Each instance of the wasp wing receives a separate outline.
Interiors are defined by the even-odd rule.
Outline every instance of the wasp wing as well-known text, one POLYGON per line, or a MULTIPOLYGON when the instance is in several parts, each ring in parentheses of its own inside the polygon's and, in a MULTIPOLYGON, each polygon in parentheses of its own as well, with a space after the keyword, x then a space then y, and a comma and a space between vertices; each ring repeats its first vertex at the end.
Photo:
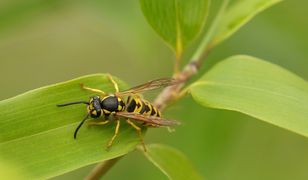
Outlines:
POLYGON ((147 91, 157 89, 163 87, 174 85, 179 83, 181 81, 171 78, 162 78, 158 79, 146 82, 146 83, 136 86, 127 90, 117 93, 115 94, 124 96, 127 95, 141 93, 145 91, 147 91))
POLYGON ((160 117, 152 116, 146 116, 141 114, 126 112, 117 112, 115 115, 119 117, 121 117, 131 119, 139 122, 148 124, 152 126, 171 126, 180 125, 180 122, 173 120, 168 120, 160 117))

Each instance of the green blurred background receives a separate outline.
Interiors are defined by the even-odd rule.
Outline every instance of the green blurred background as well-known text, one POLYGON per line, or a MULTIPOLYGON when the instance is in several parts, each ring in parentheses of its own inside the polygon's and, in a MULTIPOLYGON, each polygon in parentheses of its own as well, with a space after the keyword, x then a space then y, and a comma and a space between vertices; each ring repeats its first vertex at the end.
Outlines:
MULTIPOLYGON (((130 84, 135 85, 156 78, 170 76, 173 68, 173 53, 154 32, 147 23, 140 10, 138 0, 124 0, 120 1, 102 0, 79 1, 67 0, 0 0, 0 76, 1 90, 0 99, 5 99, 35 88, 75 78, 83 75, 101 72, 108 72, 119 77, 130 84)), ((184 123, 174 133, 170 133, 164 129, 150 129, 145 139, 146 143, 165 143, 173 146, 184 152, 192 161, 199 172, 208 179, 220 180, 239 179, 308 179, 308 140, 303 137, 239 113, 228 111, 209 109, 197 105, 189 96, 165 111, 165 116, 180 120, 184 123)), ((206 72, 212 66, 219 61, 231 55, 238 54, 246 54, 270 61, 283 67, 308 80, 308 33, 307 11, 308 1, 300 0, 283 2, 267 10, 259 15, 233 36, 214 50, 209 57, 202 68, 202 72, 206 72)), ((106 175, 106 179, 168 179, 138 152, 133 152, 126 156, 106 175)), ((81 179, 86 176, 93 166, 91 165, 53 179, 81 179)), ((214 1, 211 8, 213 14, 217 8, 220 1, 214 1)), ((212 13, 210 19, 214 17, 212 13)))

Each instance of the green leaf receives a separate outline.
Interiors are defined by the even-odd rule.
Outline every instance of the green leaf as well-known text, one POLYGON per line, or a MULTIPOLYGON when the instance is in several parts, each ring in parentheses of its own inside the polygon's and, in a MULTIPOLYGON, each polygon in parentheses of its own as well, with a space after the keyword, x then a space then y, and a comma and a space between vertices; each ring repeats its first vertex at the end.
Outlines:
POLYGON ((22 174, 24 173, 20 172, 18 172, 15 170, 17 169, 13 167, 15 166, 11 166, 13 165, 6 162, 4 162, 1 158, 0 163, 0 177, 7 177, 7 178, 16 180, 23 179, 22 176, 23 178, 22 174))
POLYGON ((308 83, 304 80, 292 73, 276 65, 270 63, 250 56, 239 55, 228 58, 215 66, 200 79, 192 85, 190 89, 193 97, 196 101, 202 105, 209 107, 238 111, 264 121, 300 134, 304 136, 308 136, 308 83))
MULTIPOLYGON (((73 133, 79 123, 86 115, 86 105, 78 105, 56 108, 56 104, 85 100, 86 102, 92 94, 80 88, 79 84, 83 83, 87 86, 104 90, 106 92, 114 92, 114 88, 108 79, 105 74, 96 74, 82 77, 69 81, 37 89, 0 102, 0 159, 15 165, 20 171, 25 172, 24 176, 30 179, 36 178, 45 179, 91 164, 123 155, 134 149, 139 140, 134 129, 124 123, 121 124, 120 130, 119 134, 110 150, 106 151, 106 145, 114 133, 114 121, 104 126, 95 126, 87 127, 86 123, 81 129, 76 140, 73 139, 73 133)), ((119 84, 120 88, 125 86, 123 83, 116 79, 119 84)))
POLYGON ((207 14, 208 14, 209 0, 150 0, 140 0, 141 7, 144 15, 149 23, 156 32, 173 48, 174 48, 177 54, 181 54, 182 50, 195 38, 202 28, 205 22, 207 14))
POLYGON ((203 179, 197 172, 190 161, 183 153, 176 149, 165 145, 157 144, 152 144, 147 146, 147 152, 145 152, 140 147, 140 149, 144 154, 148 160, 149 160, 157 167, 170 179, 181 180, 185 180, 189 179, 192 180, 196 180, 203 179))
POLYGON ((221 18, 220 23, 217 25, 217 29, 216 34, 212 43, 212 47, 218 44, 229 37, 234 33, 240 28, 248 22, 255 16, 259 13, 268 8, 281 1, 283 0, 238 0, 227 9, 221 18))

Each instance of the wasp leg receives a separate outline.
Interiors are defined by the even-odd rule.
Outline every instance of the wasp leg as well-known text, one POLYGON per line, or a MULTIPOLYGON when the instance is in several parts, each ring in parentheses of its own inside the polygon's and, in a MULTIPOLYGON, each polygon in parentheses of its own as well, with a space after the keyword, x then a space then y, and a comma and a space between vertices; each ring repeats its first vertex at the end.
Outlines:
POLYGON ((141 128, 136 125, 131 121, 128 119, 125 121, 132 126, 137 132, 139 136, 141 143, 145 152, 146 152, 146 148, 142 135, 141 128))
POLYGON ((93 122, 89 122, 88 124, 89 126, 96 125, 104 125, 108 123, 109 121, 108 120, 106 121, 93 122))
POLYGON ((97 89, 90 88, 83 85, 85 84, 81 83, 80 85, 82 89, 87 90, 91 92, 101 94, 102 96, 106 96, 106 93, 104 91, 97 89))
POLYGON ((108 79, 111 81, 114 86, 114 87, 116 91, 117 94, 119 91, 118 85, 114 80, 110 74, 107 74, 108 79))
POLYGON ((120 120, 116 120, 117 125, 116 123, 116 125, 115 132, 113 136, 109 142, 107 146, 107 150, 108 149, 112 146, 114 140, 118 134, 120 125, 120 120))

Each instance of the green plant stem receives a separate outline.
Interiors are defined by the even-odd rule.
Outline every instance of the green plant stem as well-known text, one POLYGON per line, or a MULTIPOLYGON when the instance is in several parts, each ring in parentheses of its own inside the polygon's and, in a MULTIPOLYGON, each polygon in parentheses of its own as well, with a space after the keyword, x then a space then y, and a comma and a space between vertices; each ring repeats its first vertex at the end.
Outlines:
POLYGON ((191 59, 191 61, 199 61, 205 58, 202 57, 206 57, 208 52, 212 49, 213 45, 212 39, 215 34, 215 32, 220 21, 225 11, 225 10, 229 3, 229 0, 224 0, 217 14, 210 27, 208 31, 201 42, 199 46, 193 55, 191 59))
POLYGON ((89 174, 85 179, 88 180, 98 180, 110 170, 108 169, 111 169, 116 162, 117 162, 124 156, 121 156, 119 157, 105 161, 98 163, 95 167, 89 174))
POLYGON ((166 87, 157 97, 154 102, 154 105, 161 110, 165 108, 169 103, 179 99, 178 95, 181 94, 180 92, 182 88, 183 88, 185 84, 193 75, 197 74, 197 73, 201 66, 203 61, 206 59, 209 53, 213 47, 211 41, 214 35, 215 35, 215 31, 227 6, 229 2, 229 0, 224 0, 209 30, 206 35, 201 42, 199 47, 194 54, 191 59, 191 60, 184 68, 175 78, 181 82, 181 83, 178 84, 173 86, 166 87))

